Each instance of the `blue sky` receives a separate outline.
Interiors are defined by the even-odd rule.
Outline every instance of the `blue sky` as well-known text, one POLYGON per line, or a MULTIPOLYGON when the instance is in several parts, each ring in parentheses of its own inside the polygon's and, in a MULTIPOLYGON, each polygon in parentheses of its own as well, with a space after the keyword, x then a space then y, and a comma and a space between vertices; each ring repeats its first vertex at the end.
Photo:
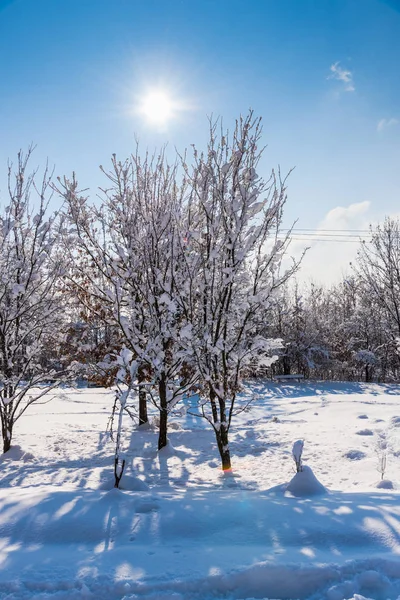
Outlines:
POLYGON ((360 206, 359 210, 350 210, 349 226, 354 228, 398 211, 400 174, 400 0, 118 0, 0 0, 0 158, 2 191, 7 158, 34 141, 37 146, 35 160, 42 165, 47 156, 60 176, 75 170, 82 184, 94 189, 103 182, 97 165, 106 165, 112 152, 124 159, 134 148, 136 134, 143 148, 168 144, 182 149, 193 143, 203 145, 207 136, 207 115, 222 115, 228 127, 236 117, 251 107, 264 119, 264 141, 268 146, 263 164, 266 173, 279 163, 283 171, 296 167, 289 181, 286 222, 299 217, 299 226, 307 228, 336 224, 328 215, 338 207, 360 206), (153 125, 134 110, 143 95, 151 88, 166 89, 184 108, 163 127, 153 125))

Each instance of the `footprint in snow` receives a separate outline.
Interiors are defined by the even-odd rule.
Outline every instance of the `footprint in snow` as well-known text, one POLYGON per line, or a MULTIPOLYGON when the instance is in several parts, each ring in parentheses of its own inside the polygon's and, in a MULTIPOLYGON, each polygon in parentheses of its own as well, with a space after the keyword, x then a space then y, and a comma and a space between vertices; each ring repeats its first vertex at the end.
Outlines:
POLYGON ((362 436, 370 436, 374 435, 373 431, 369 429, 364 429, 357 431, 356 434, 362 436))
POLYGON ((343 456, 346 458, 353 461, 356 460, 360 460, 366 457, 366 455, 364 452, 357 450, 350 450, 343 454, 343 456))

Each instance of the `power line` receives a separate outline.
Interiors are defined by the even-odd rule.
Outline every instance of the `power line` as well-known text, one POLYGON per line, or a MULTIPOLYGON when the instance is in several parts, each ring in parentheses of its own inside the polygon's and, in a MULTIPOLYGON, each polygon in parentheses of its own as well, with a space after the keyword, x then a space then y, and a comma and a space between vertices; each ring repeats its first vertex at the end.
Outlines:
POLYGON ((369 229, 323 229, 297 228, 289 229, 283 228, 278 234, 279 237, 286 237, 286 235, 292 233, 295 235, 289 235, 291 240, 309 242, 351 243, 371 242, 374 235, 374 232, 369 229))
MULTIPOLYGON (((358 244, 364 240, 341 239, 331 239, 327 237, 323 238, 311 237, 290 237, 291 240, 308 242, 306 241, 321 242, 342 243, 354 243, 358 244)), ((367 240, 370 241, 372 240, 367 240)))
POLYGON ((301 232, 301 231, 308 232, 333 232, 344 233, 348 232, 365 233, 373 234, 370 229, 333 229, 305 228, 291 228, 293 229, 287 228, 285 228, 280 230, 286 232, 290 231, 301 232))
POLYGON ((360 237, 372 237, 371 235, 367 236, 363 235, 362 236, 354 234, 347 234, 325 233, 317 231, 313 232, 305 233, 304 234, 296 231, 294 235, 310 237, 314 236, 323 237, 344 238, 355 238, 360 239, 360 237))

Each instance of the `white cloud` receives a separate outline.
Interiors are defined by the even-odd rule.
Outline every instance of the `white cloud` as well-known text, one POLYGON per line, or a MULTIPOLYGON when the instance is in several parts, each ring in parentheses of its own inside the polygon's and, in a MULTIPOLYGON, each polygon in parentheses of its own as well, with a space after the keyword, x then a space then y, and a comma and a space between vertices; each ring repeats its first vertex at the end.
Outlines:
MULTIPOLYGON (((371 211, 370 201, 351 204, 346 207, 338 206, 328 212, 316 229, 313 236, 303 242, 298 240, 292 242, 291 250, 294 255, 298 255, 305 246, 309 248, 304 258, 298 278, 303 281, 312 281, 329 285, 339 281, 343 275, 351 271, 350 263, 354 261, 359 247, 359 239, 362 238, 362 233, 358 234, 348 230, 369 230, 370 223, 374 220, 371 211), (356 237, 341 237, 347 231, 356 237)), ((300 237, 293 231, 293 238, 300 237)), ((368 233, 365 239, 369 239, 368 233)))
POLYGON ((381 132, 386 129, 397 125, 399 124, 399 120, 395 118, 386 119, 384 118, 378 122, 377 127, 377 132, 381 132))
POLYGON ((350 229, 350 228, 354 229, 359 228, 359 218, 367 213, 370 207, 370 201, 366 201, 352 204, 347 207, 343 207, 339 206, 329 211, 323 220, 318 229, 350 229))
POLYGON ((343 68, 340 66, 340 62, 335 62, 337 63, 332 64, 330 68, 331 73, 327 79, 334 79, 340 81, 344 83, 344 91, 351 92, 355 91, 355 88, 353 80, 353 75, 351 71, 343 68))

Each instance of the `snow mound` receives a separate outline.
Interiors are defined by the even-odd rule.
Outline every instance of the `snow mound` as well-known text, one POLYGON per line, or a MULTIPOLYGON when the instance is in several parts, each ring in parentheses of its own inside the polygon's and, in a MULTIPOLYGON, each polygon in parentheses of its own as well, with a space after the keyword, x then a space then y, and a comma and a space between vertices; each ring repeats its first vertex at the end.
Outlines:
POLYGON ((390 420, 392 426, 395 427, 400 427, 400 416, 393 416, 390 420))
MULTIPOLYGON (((129 491, 148 491, 149 487, 144 481, 136 477, 127 475, 123 475, 119 487, 120 490, 129 491)), ((106 490, 108 491, 114 489, 115 480, 113 476, 102 483, 99 487, 100 490, 106 490)))
POLYGON ((366 454, 363 452, 359 450, 350 450, 343 454, 343 456, 349 460, 355 461, 356 460, 360 460, 366 457, 366 454))
POLYGON ((393 482, 390 480, 382 479, 384 480, 380 480, 377 484, 376 487, 380 489, 386 489, 391 490, 395 489, 393 482))
POLYGON ((303 466, 303 470, 295 474, 294 476, 284 489, 286 496, 286 494, 297 497, 306 497, 323 494, 327 492, 326 488, 318 481, 311 468, 307 466, 303 466))
POLYGON ((231 469, 232 470, 221 471, 219 475, 219 480, 221 481, 223 488, 237 488, 238 484, 237 479, 241 477, 231 469))
POLYGON ((151 430, 153 429, 152 425, 150 421, 147 421, 147 422, 140 424, 138 424, 136 428, 138 432, 139 431, 146 431, 151 430))
POLYGON ((36 459, 32 453, 24 451, 19 445, 16 445, 11 447, 9 451, 4 454, 0 456, 0 460, 4 460, 17 461, 27 462, 36 459))
POLYGON ((175 456, 176 452, 175 453, 175 449, 169 440, 168 439, 167 445, 158 451, 158 454, 164 457, 168 457, 175 456))
POLYGON ((357 431, 356 434, 362 436, 370 436, 374 435, 373 431, 369 429, 364 429, 357 431))
MULTIPOLYGON (((160 420, 158 416, 156 416, 149 420, 145 423, 136 425, 137 431, 145 431, 150 430, 148 431, 158 430, 160 425, 160 420)), ((168 425, 169 430, 179 431, 182 430, 181 424, 175 421, 171 421, 168 425)))

